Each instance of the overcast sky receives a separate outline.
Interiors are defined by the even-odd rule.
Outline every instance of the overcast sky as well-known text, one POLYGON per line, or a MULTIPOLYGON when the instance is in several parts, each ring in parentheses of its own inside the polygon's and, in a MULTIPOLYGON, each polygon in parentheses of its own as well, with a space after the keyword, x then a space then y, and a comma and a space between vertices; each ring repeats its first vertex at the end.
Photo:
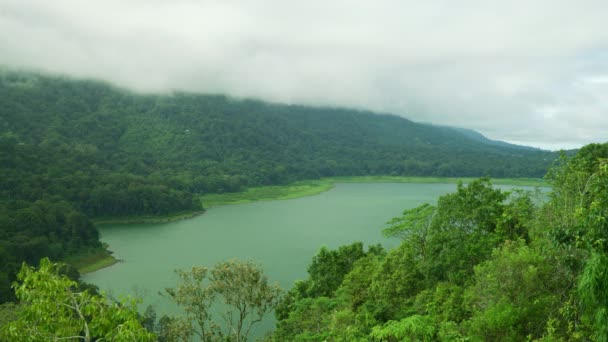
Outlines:
POLYGON ((297 1, 275 0, 255 1, 251 0, 105 0, 101 1, 61 0, 0 0, 0 65, 99 78, 136 90, 158 92, 177 90, 227 94, 240 97, 254 97, 277 102, 352 107, 395 113, 416 121, 472 128, 491 138, 551 149, 578 147, 588 142, 608 142, 608 1, 560 0, 446 1, 317 0, 297 1))

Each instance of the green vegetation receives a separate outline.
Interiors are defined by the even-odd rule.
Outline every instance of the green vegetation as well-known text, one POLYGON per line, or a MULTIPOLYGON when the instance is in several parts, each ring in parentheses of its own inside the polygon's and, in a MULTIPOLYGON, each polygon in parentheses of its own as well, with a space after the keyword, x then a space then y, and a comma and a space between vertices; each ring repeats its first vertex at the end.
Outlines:
POLYGON ((195 265, 189 270, 175 270, 179 278, 176 288, 166 288, 165 292, 185 313, 181 316, 164 316, 157 320, 155 309, 149 305, 142 316, 137 311, 138 301, 128 298, 120 301, 100 295, 95 288, 78 283, 65 275, 66 265, 51 263, 48 258, 43 258, 38 268, 23 265, 14 285, 20 304, 7 303, 0 305, 0 341, 58 341, 62 340, 103 341, 157 341, 166 342, 199 340, 204 341, 224 341, 245 342, 256 324, 276 307, 282 291, 277 284, 270 284, 262 269, 256 263, 231 260, 217 263, 212 269, 195 265))
MULTIPOLYGON (((102 83, 3 71, 0 75, 0 297, 0 303, 19 300, 20 306, 2 306, 6 317, 20 317, 1 331, 12 339, 49 340, 60 334, 86 334, 87 329, 100 329, 89 334, 111 339, 121 335, 113 324, 126 324, 142 335, 132 305, 107 304, 105 298, 77 289, 78 272, 69 268, 70 281, 44 260, 39 271, 20 265, 24 262, 34 267, 44 258, 73 261, 85 272, 84 262, 94 262, 99 266, 114 261, 100 251, 99 233, 92 222, 153 222, 190 216, 202 212, 201 195, 206 206, 273 198, 290 198, 327 190, 337 181, 430 181, 428 177, 443 182, 462 177, 542 177, 558 154, 494 142, 461 130, 415 123, 400 117, 355 110, 284 105, 197 94, 143 95, 117 89, 102 83), (49 292, 63 305, 56 321, 47 320, 52 309, 49 292), (93 322, 100 308, 103 322, 93 322), (44 319, 32 325, 33 314, 44 319), (90 314, 78 315, 84 307, 90 314)), ((469 186, 459 185, 456 193, 442 197, 434 209, 420 208, 393 222, 390 235, 403 237, 403 245, 389 252, 355 245, 334 251, 322 250, 309 269, 310 278, 298 284, 281 305, 276 335, 288 340, 455 339, 468 335, 472 340, 523 340, 529 338, 552 340, 608 339, 607 235, 606 145, 590 145, 568 162, 565 158, 550 174, 554 192, 548 204, 538 209, 526 194, 509 195, 491 187, 487 180, 466 179, 469 186), (504 273, 518 280, 509 282, 504 273)), ((534 180, 509 180, 507 184, 542 185, 534 180)))
POLYGON ((93 272, 103 268, 111 266, 115 264, 120 261, 109 255, 103 258, 91 260, 89 259, 80 266, 77 264, 73 265, 79 270, 80 274, 84 274, 93 272))
POLYGON ((142 95, 115 88, 103 83, 3 70, 0 74, 0 222, 0 254, 5 261, 0 267, 0 303, 13 298, 8 289, 22 261, 35 265, 44 255, 59 260, 99 248, 98 234, 84 218, 99 223, 134 222, 160 222, 187 217, 203 211, 200 198, 208 205, 274 198, 291 198, 328 189, 331 185, 319 180, 324 177, 393 176, 472 177, 487 175, 498 177, 541 177, 557 154, 506 144, 499 144, 462 130, 415 123, 401 117, 354 110, 273 104, 250 100, 236 100, 228 97, 179 93, 164 95, 142 95), (73 227, 65 219, 77 213, 83 223, 73 227))
MULTIPOLYGON (((423 177, 401 176, 352 176, 348 177, 336 177, 324 178, 334 183, 452 183, 456 184, 460 182, 465 183, 469 183, 477 179, 473 177, 423 177)), ((534 187, 537 186, 542 187, 550 185, 545 179, 539 178, 493 178, 492 182, 497 185, 530 186, 534 187)))
POLYGON ((0 332, 5 325, 9 323, 18 319, 19 309, 20 311, 20 305, 16 304, 12 302, 8 302, 6 303, 0 304, 0 332))
POLYGON ((608 337, 608 247, 608 144, 584 146, 571 160, 563 157, 548 174, 553 191, 545 203, 534 202, 532 194, 522 191, 506 192, 493 188, 488 179, 475 180, 465 185, 459 182, 457 192, 440 197, 435 207, 428 204, 404 211, 403 215, 390 221, 384 232, 386 236, 402 239, 401 246, 387 252, 374 245, 366 253, 359 242, 333 250, 322 248, 313 259, 306 280, 296 282, 277 308, 277 328, 271 339, 278 341, 410 341, 605 341, 608 337))
POLYGON ((110 254, 107 249, 108 246, 104 244, 103 248, 101 248, 83 253, 72 255, 64 259, 66 263, 67 263, 76 268, 80 274, 84 274, 89 273, 113 265, 119 261, 110 254))
POLYGON ((0 265, 0 302, 11 300, 15 299, 10 286, 21 266, 22 262, 34 265, 43 257, 49 257, 60 261, 71 256, 98 252, 101 248, 98 232, 87 216, 73 209, 71 205, 63 201, 38 200, 34 202, 18 200, 0 201, 0 265))
POLYGON ((333 249, 322 247, 311 261, 306 279, 299 281, 281 298, 279 286, 271 285, 259 267, 251 262, 228 261, 218 263, 214 268, 194 267, 189 270, 178 270, 178 285, 165 291, 184 311, 183 316, 157 318, 151 308, 142 316, 136 313, 134 302, 114 303, 90 290, 81 290, 78 283, 61 274, 72 271, 43 259, 38 270, 24 264, 14 288, 21 304, 0 306, 0 337, 9 340, 48 340, 72 337, 87 341, 100 337, 110 340, 134 340, 187 341, 196 336, 204 341, 246 341, 251 328, 273 309, 277 318, 276 330, 266 338, 273 341, 523 341, 605 341, 608 336, 608 247, 608 144, 584 146, 571 160, 563 157, 548 174, 552 191, 546 203, 535 203, 531 193, 519 190, 508 193, 493 187, 488 177, 457 185, 456 192, 441 196, 435 206, 425 204, 408 210, 389 222, 384 235, 402 240, 397 248, 387 251, 380 244, 366 248, 359 242, 333 249), (219 321, 212 317, 217 309, 226 310, 219 321))
POLYGON ((153 224, 177 221, 192 218, 199 215, 203 214, 204 210, 199 211, 179 212, 167 215, 161 216, 141 216, 123 217, 105 218, 101 217, 92 220, 92 222, 98 226, 100 225, 113 224, 139 224, 137 223, 153 224))
POLYGON ((19 284, 16 288, 16 294, 21 303, 21 307, 16 313, 17 319, 2 326, 0 330, 0 339, 6 341, 57 341, 61 340, 104 341, 156 341, 155 336, 144 328, 141 324, 135 301, 112 302, 102 296, 80 288, 76 282, 61 274, 59 265, 53 264, 47 259, 43 259, 38 270, 25 265, 21 269, 18 275, 19 284))
POLYGON ((243 342, 247 340, 252 328, 261 321, 264 316, 274 310, 281 293, 280 287, 275 284, 269 284, 267 278, 260 267, 254 263, 235 260, 218 262, 212 269, 196 266, 187 271, 177 270, 179 281, 176 288, 167 288, 166 292, 175 303, 184 309, 185 316, 179 317, 166 317, 161 318, 158 331, 161 340, 172 341, 190 341, 194 336, 203 341, 228 341, 243 342), (218 310, 225 312, 221 314, 222 320, 216 320, 211 313, 218 310))
POLYGON ((207 208, 220 205, 246 203, 263 200, 282 200, 314 195, 324 192, 330 189, 335 185, 329 180, 323 180, 301 181, 285 185, 280 185, 257 187, 248 188, 244 191, 240 192, 217 194, 207 194, 201 197, 202 201, 207 208))
MULTIPOLYGON (((248 188, 244 191, 218 194, 207 194, 202 196, 201 200, 207 208, 220 205, 246 203, 264 200, 281 200, 290 199, 314 195, 327 191, 334 187, 336 183, 452 183, 456 184, 459 182, 468 183, 474 181, 476 178, 422 177, 388 176, 353 176, 351 177, 330 177, 319 180, 304 181, 300 181, 286 185, 278 185, 248 188)), ((492 180, 494 184, 501 185, 526 186, 533 186, 546 187, 550 185, 545 179, 535 178, 502 178, 492 180)), ((133 223, 138 222, 136 218, 134 222, 128 222, 133 223)), ((119 219, 118 223, 124 222, 119 219)))

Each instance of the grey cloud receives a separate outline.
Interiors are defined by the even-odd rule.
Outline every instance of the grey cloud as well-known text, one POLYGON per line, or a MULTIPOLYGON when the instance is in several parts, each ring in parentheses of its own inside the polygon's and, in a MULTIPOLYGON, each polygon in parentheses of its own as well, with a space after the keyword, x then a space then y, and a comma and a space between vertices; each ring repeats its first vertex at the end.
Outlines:
POLYGON ((0 0, 0 64, 103 79, 141 91, 184 90, 227 94, 282 102, 353 107, 396 113, 414 120, 476 129, 492 138, 552 148, 580 146, 585 143, 604 141, 608 126, 608 108, 605 96, 608 86, 608 32, 605 28, 608 6, 605 1, 426 1, 329 1, 313 0, 304 2, 236 0, 126 1, 68 1, 0 0))

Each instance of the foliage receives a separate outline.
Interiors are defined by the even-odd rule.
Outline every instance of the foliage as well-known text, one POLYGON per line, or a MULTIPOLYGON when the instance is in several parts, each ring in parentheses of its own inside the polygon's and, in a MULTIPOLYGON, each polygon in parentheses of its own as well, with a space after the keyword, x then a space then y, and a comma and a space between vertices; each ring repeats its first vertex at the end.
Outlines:
POLYGON ((13 321, 17 320, 19 311, 20 311, 20 306, 12 302, 6 302, 8 303, 0 304, 0 330, 1 332, 3 326, 12 321, 13 321))
MULTIPOLYGON (((356 308, 367 295, 368 280, 369 274, 361 274, 362 270, 370 271, 378 261, 385 257, 385 250, 379 245, 371 245, 366 252, 362 243, 358 242, 333 250, 322 247, 314 258, 308 269, 309 276, 306 280, 296 282, 295 286, 287 293, 279 303, 275 312, 278 322, 274 337, 279 340, 316 340, 328 337, 325 333, 331 324, 339 330, 345 317, 353 318, 348 309, 343 311, 337 316, 333 309, 346 309, 343 298, 348 298, 352 300, 351 307, 356 308), (339 288, 344 281, 350 285, 348 289, 339 288), (339 299, 327 299, 337 293, 339 299), (314 332, 309 331, 310 327, 316 327, 314 332)), ((349 334, 353 337, 354 331, 343 331, 339 334, 349 334)), ((355 320, 366 319, 365 317, 354 317, 355 320)))
MULTIPOLYGON (((490 258, 493 249, 505 238, 496 229, 500 221, 504 227, 517 226, 525 229, 524 219, 510 212, 505 216, 506 208, 519 208, 532 203, 521 199, 506 203, 508 195, 492 187, 488 179, 479 179, 467 185, 459 184, 456 192, 440 197, 437 206, 425 205, 404 211, 403 215, 390 221, 385 235, 401 237, 402 242, 399 247, 386 253, 363 253, 362 245, 345 246, 332 251, 322 247, 309 266, 309 278, 296 284, 288 293, 277 312, 278 321, 275 336, 287 340, 310 333, 300 322, 310 322, 311 308, 315 308, 314 317, 320 321, 310 324, 317 327, 313 336, 334 340, 349 336, 354 339, 432 339, 438 336, 460 336, 460 328, 453 328, 471 316, 464 303, 462 286, 473 282, 474 266, 490 258), (345 268, 341 258, 351 261, 345 268), (319 303, 332 303, 332 306, 318 306, 319 303), (310 298, 327 298, 319 302, 310 298)), ((502 229, 510 233, 513 229, 502 229)))
POLYGON ((48 257, 55 259, 63 259, 71 255, 100 250, 101 246, 96 229, 86 216, 72 208, 68 203, 40 200, 33 203, 13 200, 4 202, 0 200, 0 261, 0 302, 14 299, 14 294, 10 287, 11 283, 16 280, 16 275, 23 261, 31 265, 36 265, 41 258, 48 257))
MULTIPOLYGON (((358 259, 345 275, 341 269, 328 265, 322 269, 323 279, 333 279, 332 291, 322 292, 323 297, 310 298, 306 295, 312 279, 297 282, 288 293, 288 303, 277 314, 276 340, 293 340, 307 336, 309 340, 448 341, 604 341, 608 339, 608 161, 608 144, 596 145, 592 144, 581 149, 578 154, 570 158, 564 155, 547 176, 553 186, 553 192, 543 200, 528 192, 518 191, 507 193, 493 188, 489 180, 484 178, 471 182, 467 185, 459 184, 456 192, 440 197, 435 207, 428 204, 405 210, 402 215, 390 221, 384 232, 386 236, 401 238, 401 245, 385 254, 367 255, 358 259)), ((314 258, 311 268, 322 260, 331 260, 329 251, 325 250, 314 258)))
POLYGON ((436 284, 434 288, 428 288, 422 291, 417 295, 413 305, 417 313, 427 315, 434 318, 439 323, 445 323, 462 322, 470 316, 470 311, 464 306, 464 288, 456 284, 448 282, 441 282, 436 284))
MULTIPOLYGON (((390 226, 384 229, 383 233, 385 237, 397 237, 403 240, 415 238, 420 243, 426 240, 426 236, 430 227, 434 215, 436 211, 435 207, 426 203, 418 207, 412 209, 408 209, 404 211, 402 216, 395 218, 388 222, 390 226)), ((424 256, 424 251, 421 252, 424 256)))
POLYGON ((279 322, 274 336, 276 340, 311 341, 317 341, 326 340, 330 335, 329 327, 332 318, 331 313, 336 307, 337 302, 326 297, 318 297, 316 298, 305 298, 296 302, 290 312, 290 315, 285 319, 279 322))
POLYGON ((593 325, 594 335, 597 340, 608 340, 608 334, 608 216, 608 164, 604 158, 598 165, 598 170, 590 176, 588 193, 585 198, 588 204, 583 206, 579 213, 583 225, 585 229, 581 237, 581 241, 591 252, 580 277, 579 284, 579 290, 582 301, 586 304, 587 313, 593 317, 593 325))
MULTIPOLYGON (((398 117, 344 109, 291 106, 194 94, 139 95, 91 81, 78 81, 30 74, 0 73, 0 222, 0 301, 15 299, 9 289, 23 260, 35 265, 41 256, 63 259, 99 250, 98 233, 88 218, 158 217, 202 210, 199 198, 238 200, 292 195, 292 190, 311 192, 310 183, 299 183, 291 187, 259 188, 324 177, 347 181, 366 179, 402 181, 398 176, 454 176, 540 177, 555 157, 552 153, 493 144, 464 131, 418 124, 398 117), (213 194, 238 192, 250 188, 248 192, 219 196, 213 194)), ((259 318, 276 306, 277 328, 272 337, 277 340, 311 341, 426 340, 470 340, 608 341, 608 144, 590 144, 573 156, 564 154, 546 174, 553 190, 544 203, 523 192, 506 193, 495 188, 487 178, 459 183, 456 192, 441 197, 436 204, 410 208, 389 223, 384 234, 402 239, 399 247, 387 252, 375 245, 365 251, 360 242, 335 249, 321 248, 308 267, 308 278, 297 282, 278 304, 278 288, 269 285, 257 266, 237 262, 179 272, 180 284, 166 292, 186 311, 184 317, 161 317, 159 341, 186 340, 196 333, 203 339, 244 340, 259 318), (234 308, 228 313, 215 317, 223 306, 234 308)), ((92 339, 118 333, 113 328, 121 319, 134 323, 125 327, 142 329, 131 304, 114 304, 91 292, 82 290, 44 261, 39 272, 23 267, 21 275, 35 286, 18 286, 19 306, 4 306, 0 312, 12 322, 4 325, 1 332, 13 339, 50 339, 52 334, 84 334, 86 321, 92 339), (56 318, 46 313, 53 304, 45 293, 53 293, 63 305, 56 318), (104 311, 98 315, 77 313, 85 309, 104 311), (45 313, 34 325, 34 311, 45 313)), ((150 330, 155 317, 149 312, 144 321, 150 330)))
POLYGON ((204 341, 211 340, 217 334, 218 327, 211 319, 211 306, 215 298, 215 294, 204 282, 208 276, 209 270, 204 267, 192 267, 190 271, 176 270, 180 280, 176 288, 167 288, 166 291, 170 297, 174 300, 177 305, 183 308, 188 322, 196 324, 197 328, 190 328, 190 323, 188 323, 188 328, 184 332, 188 331, 188 336, 191 334, 196 334, 204 341))
POLYGON ((165 318, 160 336, 168 340, 187 340, 194 334, 203 341, 214 341, 220 339, 227 339, 233 341, 246 341, 253 326, 261 321, 264 316, 275 308, 280 295, 281 289, 276 285, 269 283, 261 268, 254 263, 231 260, 218 263, 210 270, 204 267, 192 267, 190 271, 176 270, 180 280, 176 288, 167 288, 166 291, 176 304, 184 309, 185 317, 181 318, 165 318), (211 314, 223 308, 227 309, 221 314, 222 322, 213 318, 211 314))
POLYGON ((411 305, 415 297, 423 288, 424 278, 420 268, 420 264, 415 251, 410 245, 404 243, 397 248, 390 251, 386 257, 378 265, 376 270, 371 276, 370 292, 368 295, 370 299, 365 305, 365 309, 369 311, 374 317, 381 321, 393 320, 412 312, 411 305))
POLYGON ((211 288, 222 300, 224 304, 235 309, 235 313, 228 311, 224 318, 229 330, 233 332, 235 341, 245 341, 250 332, 253 325, 261 321, 264 315, 272 311, 277 304, 281 291, 278 285, 269 283, 261 268, 250 262, 240 262, 232 260, 218 263, 211 271, 211 288))
POLYGON ((206 207, 229 204, 235 204, 246 203, 255 201, 270 200, 282 200, 314 195, 318 194, 333 188, 334 184, 329 180, 311 180, 307 181, 300 181, 286 185, 272 185, 260 187, 252 187, 240 192, 221 193, 221 194, 214 193, 204 194, 201 198, 206 207))
POLYGON ((436 329, 433 320, 429 317, 417 315, 413 315, 398 321, 390 321, 381 327, 375 327, 370 335, 372 341, 431 341, 435 340, 436 329))
POLYGON ((86 341, 154 341, 156 337, 141 326, 135 304, 133 300, 119 303, 110 301, 104 297, 79 290, 76 282, 58 273, 58 265, 52 263, 47 259, 42 259, 38 270, 24 264, 18 275, 19 282, 15 284, 15 292, 21 303, 21 308, 18 312, 18 319, 3 326, 0 335, 2 339, 14 341, 47 341, 51 340, 76 339, 86 341))
POLYGON ((467 289, 467 305, 473 316, 467 324, 470 334, 484 340, 505 340, 520 341, 529 336, 539 337, 543 335, 546 322, 559 308, 561 304, 560 300, 561 290, 565 287, 564 280, 556 270, 558 265, 548 263, 545 257, 535 250, 527 246, 524 240, 517 241, 507 241, 499 248, 494 250, 492 258, 475 267, 475 283, 467 289))
POLYGON ((306 294, 311 297, 331 296, 341 283, 345 275, 351 271, 355 262, 366 255, 362 243, 358 242, 350 245, 340 247, 336 250, 330 250, 326 247, 322 247, 313 259, 311 264, 308 268, 308 272, 310 276, 309 287, 306 294))
POLYGON ((572 271, 579 274, 576 297, 582 302, 580 307, 573 306, 581 316, 570 316, 567 325, 577 327, 598 341, 608 340, 608 286, 606 280, 606 262, 608 255, 608 144, 591 144, 584 147, 570 161, 564 157, 549 174, 554 183, 555 190, 547 209, 547 214, 551 237, 560 249, 578 257, 571 262, 572 271))
POLYGON ((502 216, 507 195, 491 186, 489 179, 483 178, 466 185, 459 184, 456 192, 439 198, 437 208, 426 244, 429 254, 433 258, 427 258, 422 266, 426 277, 431 281, 443 281, 447 280, 463 285, 472 274, 474 266, 489 257, 493 248, 499 244, 502 237, 497 234, 496 229, 497 222, 502 216))

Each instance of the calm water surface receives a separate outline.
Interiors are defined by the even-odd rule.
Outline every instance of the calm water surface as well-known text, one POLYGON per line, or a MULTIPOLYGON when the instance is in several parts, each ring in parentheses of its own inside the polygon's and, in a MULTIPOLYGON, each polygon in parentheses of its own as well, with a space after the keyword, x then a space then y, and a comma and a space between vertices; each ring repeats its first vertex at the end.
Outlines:
MULTIPOLYGON (((161 224, 106 225, 100 228, 102 241, 108 243, 115 256, 124 261, 113 266, 84 276, 84 280, 97 285, 103 290, 115 296, 127 294, 143 297, 144 305, 153 304, 160 314, 179 312, 168 300, 158 295, 164 288, 175 286, 176 280, 173 270, 198 265, 213 266, 216 262, 231 258, 249 259, 260 263, 271 280, 278 282, 285 289, 289 289, 295 280, 305 278, 307 266, 320 246, 335 247, 357 241, 363 241, 365 245, 379 243, 389 248, 397 245, 399 241, 382 238, 381 231, 388 220, 401 214, 404 209, 411 208, 426 202, 435 204, 439 196, 456 190, 456 184, 395 184, 389 183, 355 184, 337 184, 335 188, 319 195, 289 200, 260 202, 225 206, 210 209, 203 215, 187 220, 161 224)), ((256 332, 257 337, 264 331, 272 328, 273 320, 268 320, 256 332)))

